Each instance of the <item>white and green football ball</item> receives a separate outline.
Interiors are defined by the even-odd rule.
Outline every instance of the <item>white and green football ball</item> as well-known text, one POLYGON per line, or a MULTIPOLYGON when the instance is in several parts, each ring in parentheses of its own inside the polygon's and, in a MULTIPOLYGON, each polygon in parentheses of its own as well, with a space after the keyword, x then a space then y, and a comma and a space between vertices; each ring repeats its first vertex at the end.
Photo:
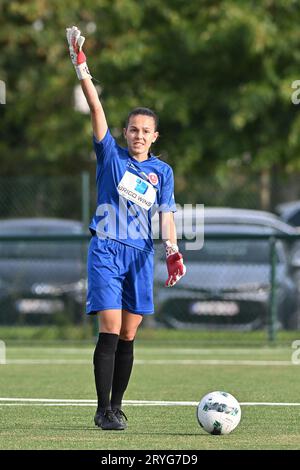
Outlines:
POLYGON ((226 392, 220 391, 215 391, 209 393, 202 398, 197 407, 197 416, 198 422, 203 429, 210 434, 217 435, 228 434, 234 430, 239 424, 241 417, 241 409, 239 404, 235 397, 226 392))

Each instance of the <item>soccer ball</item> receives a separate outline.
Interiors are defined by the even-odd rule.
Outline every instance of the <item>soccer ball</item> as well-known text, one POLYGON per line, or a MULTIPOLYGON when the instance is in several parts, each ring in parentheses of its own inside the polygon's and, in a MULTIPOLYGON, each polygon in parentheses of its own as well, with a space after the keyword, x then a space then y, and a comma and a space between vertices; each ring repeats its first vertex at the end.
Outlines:
POLYGON ((221 391, 215 391, 209 393, 202 398, 197 407, 197 416, 198 422, 203 429, 207 432, 214 435, 228 434, 234 430, 239 424, 241 417, 241 409, 237 400, 229 393, 221 391))

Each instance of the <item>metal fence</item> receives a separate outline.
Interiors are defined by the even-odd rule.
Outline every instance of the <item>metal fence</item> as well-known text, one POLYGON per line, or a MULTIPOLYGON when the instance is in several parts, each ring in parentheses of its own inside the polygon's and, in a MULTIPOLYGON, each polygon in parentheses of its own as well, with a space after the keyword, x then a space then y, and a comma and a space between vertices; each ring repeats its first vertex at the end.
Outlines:
MULTIPOLYGON (((187 268, 187 273, 174 288, 165 288, 164 283, 167 277, 163 246, 157 242, 155 258, 154 296, 156 313, 152 320, 156 327, 165 326, 173 328, 230 329, 246 331, 264 328, 270 341, 274 340, 278 329, 299 329, 300 269, 300 235, 240 234, 213 235, 208 233, 205 237, 204 247, 197 251, 185 251, 184 240, 179 242, 187 268)), ((19 236, 15 234, 0 236, 0 325, 34 325, 76 323, 80 324, 86 322, 85 308, 86 286, 86 256, 90 235, 19 236)))
POLYGON ((184 250, 184 241, 179 242, 187 267, 187 273, 174 290, 163 289, 160 274, 164 256, 158 256, 155 280, 156 287, 157 320, 174 328, 188 328, 225 329, 248 331, 264 328, 269 339, 274 340, 278 329, 294 330, 300 327, 299 301, 300 297, 300 235, 245 234, 223 233, 221 234, 206 234, 203 248, 197 252, 184 250))
MULTIPOLYGON (((0 219, 24 217, 66 217, 70 219, 81 220, 87 225, 95 209, 96 195, 95 168, 93 163, 90 169, 79 174, 60 176, 62 175, 0 176, 0 219)), ((285 175, 281 168, 279 172, 280 176, 275 176, 266 183, 264 175, 250 170, 249 166, 243 167, 233 167, 229 166, 223 175, 191 174, 185 178, 179 176, 175 178, 176 196, 176 202, 182 205, 186 203, 195 204, 201 201, 205 206, 228 207, 235 207, 257 209, 270 210, 274 211, 280 202, 300 200, 299 175, 296 171, 293 175, 285 175)))
POLYGON ((29 324, 77 323, 81 323, 84 319, 83 311, 85 303, 86 283, 86 254, 89 235, 71 235, 4 235, 0 235, 0 324, 16 324, 20 325, 29 324))
POLYGON ((56 217, 54 218, 67 217, 68 219, 81 220, 87 227, 90 219, 90 213, 91 201, 95 201, 95 196, 90 187, 90 176, 88 172, 82 172, 81 174, 68 176, 8 176, 0 178, 0 219, 27 217, 56 217))

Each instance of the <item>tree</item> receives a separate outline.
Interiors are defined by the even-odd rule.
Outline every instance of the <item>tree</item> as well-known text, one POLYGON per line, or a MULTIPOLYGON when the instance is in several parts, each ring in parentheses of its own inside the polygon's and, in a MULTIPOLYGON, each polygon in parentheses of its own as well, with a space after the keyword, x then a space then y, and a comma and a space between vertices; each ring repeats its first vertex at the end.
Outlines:
POLYGON ((114 134, 121 138, 123 123, 129 110, 134 106, 141 105, 152 107, 159 113, 161 121, 161 137, 154 150, 175 167, 177 180, 189 196, 188 203, 197 200, 199 178, 217 173, 228 178, 228 163, 256 171, 271 169, 275 165, 282 171, 293 171, 299 168, 299 126, 298 107, 291 104, 291 83, 298 78, 300 65, 299 32, 300 5, 296 2, 283 0, 244 1, 172 0, 102 0, 28 1, 2 1, 0 8, 0 44, 2 52, 0 59, 0 78, 7 83, 7 105, 2 107, 0 155, 3 172, 9 174, 23 172, 25 164, 27 173, 67 174, 91 167, 90 118, 73 110, 73 88, 77 81, 69 60, 65 37, 65 26, 77 24, 86 36, 85 46, 91 73, 100 81, 102 97, 110 126, 114 134))

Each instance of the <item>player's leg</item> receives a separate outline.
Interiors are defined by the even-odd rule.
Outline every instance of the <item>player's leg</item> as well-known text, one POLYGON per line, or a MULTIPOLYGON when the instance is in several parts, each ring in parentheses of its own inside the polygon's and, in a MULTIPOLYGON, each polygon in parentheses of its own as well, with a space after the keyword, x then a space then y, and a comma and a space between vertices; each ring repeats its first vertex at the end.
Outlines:
POLYGON ((121 310, 106 310, 98 312, 99 330, 99 334, 93 357, 95 380, 98 399, 98 410, 103 409, 101 410, 110 409, 110 394, 112 383, 115 358, 115 353, 117 348, 121 326, 121 310))
MULTIPOLYGON (((153 299, 153 255, 131 247, 127 247, 130 254, 129 270, 124 281, 122 303, 123 303, 122 322, 120 333, 120 337, 116 354, 114 376, 113 380, 111 401, 112 409, 121 410, 123 396, 128 384, 132 370, 134 355, 134 341, 137 330, 142 320, 144 314, 150 314, 154 312, 153 299)), ((122 421, 119 415, 119 419, 122 421)))
POLYGON ((134 358, 134 341, 137 330, 142 321, 143 316, 139 314, 134 314, 124 310, 122 312, 122 322, 119 340, 115 356, 115 360, 113 381, 112 385, 111 406, 120 422, 126 426, 125 421, 127 419, 122 410, 122 400, 130 378, 132 370, 134 358))
POLYGON ((93 360, 95 381, 98 400, 98 404, 96 414, 94 419, 95 424, 106 430, 113 429, 119 430, 125 428, 119 422, 111 411, 110 398, 115 362, 115 355, 119 339, 121 324, 122 313, 120 309, 109 309, 98 312, 99 328, 99 337, 95 348, 93 360))
POLYGON ((115 353, 117 346, 121 326, 122 296, 122 282, 116 257, 110 246, 109 240, 104 240, 94 236, 91 240, 89 248, 88 259, 88 282, 87 305, 87 314, 97 314, 99 321, 99 337, 95 348, 93 360, 95 380, 98 400, 98 405, 94 423, 105 429, 120 429, 119 423, 114 419, 116 422, 111 424, 110 396, 114 367, 115 353), (109 418, 105 421, 106 414, 109 418))

